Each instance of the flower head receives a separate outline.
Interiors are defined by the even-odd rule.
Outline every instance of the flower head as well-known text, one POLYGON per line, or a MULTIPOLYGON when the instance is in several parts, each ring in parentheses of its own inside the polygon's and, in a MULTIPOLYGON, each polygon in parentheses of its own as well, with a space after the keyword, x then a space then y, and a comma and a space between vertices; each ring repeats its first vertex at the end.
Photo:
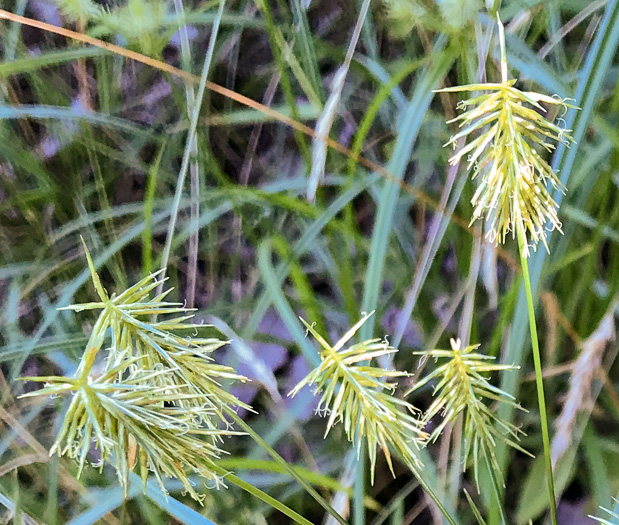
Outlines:
POLYGON ((494 243, 503 243, 509 233, 523 240, 525 257, 529 255, 528 242, 532 242, 533 248, 541 241, 548 250, 545 231, 556 229, 561 231, 561 224, 557 212, 558 206, 547 188, 549 182, 553 188, 561 191, 565 189, 548 163, 540 154, 540 150, 553 151, 556 143, 570 144, 573 140, 568 129, 561 127, 563 120, 559 119, 557 124, 549 121, 543 115, 546 111, 541 103, 564 108, 573 107, 564 100, 533 92, 523 92, 514 87, 516 80, 508 80, 503 25, 498 20, 502 58, 501 64, 502 82, 461 86, 443 89, 442 92, 480 91, 485 92, 460 102, 457 106, 465 112, 449 122, 459 122, 462 130, 451 138, 448 144, 455 146, 458 140, 480 130, 485 129, 482 135, 471 141, 451 157, 450 163, 455 166, 466 154, 467 170, 473 170, 472 178, 481 177, 481 182, 471 201, 474 207, 471 223, 480 218, 485 218, 489 224, 488 238, 494 243))
POLYGON ((150 295, 161 282, 156 274, 150 275, 119 295, 109 295, 102 285, 87 248, 87 259, 93 283, 101 301, 69 306, 70 311, 101 310, 92 330, 86 349, 74 378, 53 376, 22 378, 28 380, 46 383, 45 387, 25 396, 54 395, 71 395, 71 402, 60 431, 50 452, 76 459, 81 473, 91 452, 91 442, 99 450, 101 466, 113 456, 118 478, 127 495, 130 472, 137 468, 145 485, 149 471, 154 474, 164 492, 163 476, 177 478, 194 499, 202 501, 189 478, 193 472, 216 486, 223 485, 220 470, 213 462, 224 452, 218 447, 224 437, 233 434, 223 413, 235 406, 251 409, 224 390, 219 381, 223 379, 246 381, 230 368, 215 364, 209 354, 226 343, 218 339, 200 338, 197 331, 202 326, 187 322, 192 316, 190 310, 177 303, 165 302, 168 292, 150 295), (102 370, 97 372, 94 366, 100 352, 105 354, 102 370), (156 315, 172 316, 160 321, 153 320, 156 315))
POLYGON ((45 387, 24 396, 45 395, 71 395, 71 402, 60 431, 49 454, 69 455, 79 464, 78 478, 88 462, 92 443, 99 452, 99 460, 93 465, 101 468, 113 457, 118 480, 127 497, 131 472, 135 470, 141 477, 145 485, 149 473, 153 473, 162 491, 166 492, 163 476, 177 478, 191 497, 201 502, 203 498, 196 490, 188 475, 194 473, 218 487, 224 484, 214 461, 224 453, 216 444, 223 436, 236 433, 228 430, 206 428, 202 422, 211 410, 205 406, 188 409, 181 407, 182 402, 196 398, 186 386, 156 387, 152 380, 171 374, 169 370, 147 370, 136 367, 140 359, 127 360, 97 378, 89 377, 85 382, 78 379, 59 377, 29 377, 23 379, 46 383, 45 387), (215 436, 217 440, 207 439, 215 436))
POLYGON ((416 453, 427 437, 420 427, 420 421, 414 416, 418 411, 410 404, 392 395, 395 385, 383 381, 382 378, 394 378, 409 375, 403 372, 373 367, 368 364, 372 359, 398 351, 379 338, 344 347, 371 314, 365 316, 336 343, 333 347, 305 321, 300 319, 322 347, 321 364, 306 376, 288 395, 294 396, 306 385, 316 385, 315 391, 322 394, 317 411, 329 415, 325 437, 336 422, 341 421, 349 439, 360 449, 362 438, 366 437, 371 466, 372 483, 374 478, 377 447, 382 448, 392 473, 393 469, 389 446, 393 448, 402 460, 416 472, 421 465, 416 453))
POLYGON ((103 9, 92 0, 56 0, 56 3, 63 15, 72 21, 75 21, 85 23, 93 19, 97 19, 103 12, 103 9))
POLYGON ((523 452, 529 454, 517 443, 520 430, 510 423, 497 416, 487 404, 494 401, 520 408, 509 394, 490 384, 485 374, 494 371, 512 370, 518 368, 511 365, 501 365, 489 363, 495 358, 474 352, 481 345, 473 345, 461 348, 460 340, 451 340, 451 350, 432 350, 418 354, 436 359, 447 359, 446 363, 437 368, 413 387, 412 392, 435 379, 439 382, 434 389, 434 401, 422 418, 425 425, 438 414, 443 414, 443 420, 434 430, 430 437, 431 441, 436 440, 447 424, 455 420, 461 413, 465 413, 463 435, 464 439, 463 456, 463 465, 465 469, 469 456, 473 456, 474 473, 478 485, 478 467, 481 459, 485 460, 499 479, 503 478, 494 452, 497 438, 523 452))

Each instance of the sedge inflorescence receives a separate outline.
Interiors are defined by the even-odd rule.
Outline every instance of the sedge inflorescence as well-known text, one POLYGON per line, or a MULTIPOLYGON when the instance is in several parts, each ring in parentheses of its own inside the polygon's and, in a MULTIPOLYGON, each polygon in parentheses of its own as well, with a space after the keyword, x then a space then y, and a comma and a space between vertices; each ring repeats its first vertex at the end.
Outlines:
POLYGON ((475 478, 479 487, 478 470, 482 460, 489 466, 498 480, 503 478, 494 451, 498 439, 520 451, 530 455, 518 443, 520 430, 514 425, 499 417, 489 404, 495 402, 521 408, 510 395, 490 383, 487 374, 491 372, 513 370, 519 368, 512 365, 504 365, 492 363, 493 357, 475 352, 480 345, 472 345, 462 348, 460 340, 451 339, 451 350, 435 349, 418 353, 426 358, 446 361, 414 386, 411 392, 417 390, 433 380, 437 381, 434 390, 434 401, 424 414, 422 421, 425 425, 438 415, 443 415, 443 420, 434 428, 429 441, 435 441, 441 434, 447 424, 453 422, 460 414, 464 414, 463 435, 463 467, 465 468, 471 456, 475 478))
POLYGON ((557 214, 558 206, 547 186, 565 192, 563 185, 542 155, 542 151, 553 152, 556 143, 570 144, 573 140, 568 129, 562 127, 562 118, 555 123, 545 118, 543 104, 563 110, 573 106, 561 99, 533 92, 521 91, 514 87, 516 80, 508 79, 503 25, 498 20, 501 50, 501 82, 468 85, 442 89, 441 92, 483 92, 457 104, 464 112, 448 122, 458 122, 462 130, 447 143, 455 147, 457 142, 477 131, 484 130, 482 134, 457 151, 450 159, 450 164, 455 165, 465 158, 473 179, 480 177, 480 183, 472 199, 474 208, 471 222, 484 217, 489 224, 488 239, 497 244, 504 243, 509 233, 523 241, 524 257, 529 255, 529 242, 535 248, 540 241, 548 250, 546 231, 556 229, 561 231, 561 222, 557 214))
POLYGON ((219 447, 224 437, 239 433, 231 430, 224 413, 233 407, 248 407, 225 390, 220 384, 221 380, 246 381, 230 368, 214 363, 210 355, 227 342, 214 338, 203 338, 196 336, 203 326, 188 322, 192 315, 190 310, 177 303, 165 302, 169 291, 152 294, 162 282, 157 273, 150 275, 120 294, 109 296, 100 281, 90 255, 86 249, 91 276, 100 301, 66 307, 73 311, 102 310, 92 330, 85 352, 74 377, 48 376, 27 377, 22 379, 45 383, 44 387, 25 396, 71 396, 69 407, 57 438, 49 453, 69 456, 78 461, 80 475, 87 462, 101 467, 113 458, 119 481, 127 496, 131 472, 136 471, 145 485, 149 473, 153 473, 165 493, 164 477, 177 478, 192 497, 200 502, 204 498, 196 490, 190 476, 196 474, 214 486, 223 485, 222 470, 214 463, 225 452, 219 447), (156 315, 168 316, 163 320, 153 321, 156 315), (106 359, 98 359, 103 350, 106 359), (93 443, 99 457, 92 450, 93 443))
POLYGON ((418 457, 418 451, 425 443, 427 435, 421 428, 421 422, 416 416, 419 412, 409 403, 392 395, 396 386, 384 380, 407 376, 408 373, 371 366, 372 359, 398 352, 383 340, 373 339, 345 347, 372 314, 367 314, 334 345, 329 344, 314 328, 302 319, 309 333, 313 335, 322 348, 321 355, 321 364, 308 374, 288 395, 295 396, 305 385, 315 385, 315 391, 321 394, 317 411, 328 415, 325 437, 336 422, 342 422, 349 440, 353 442, 359 451, 363 438, 366 439, 371 468, 371 477, 373 483, 378 446, 382 448, 393 475, 393 469, 390 448, 416 473, 422 465, 418 457))

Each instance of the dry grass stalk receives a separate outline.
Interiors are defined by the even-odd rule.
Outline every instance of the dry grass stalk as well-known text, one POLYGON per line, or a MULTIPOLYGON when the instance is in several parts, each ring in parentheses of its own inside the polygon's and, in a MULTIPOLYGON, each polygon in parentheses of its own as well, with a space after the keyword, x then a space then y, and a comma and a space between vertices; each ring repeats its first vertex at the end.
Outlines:
POLYGON ((554 467, 572 444, 577 417, 582 412, 588 412, 593 408, 594 400, 592 394, 592 383, 601 365, 604 351, 608 343, 614 340, 616 333, 614 323, 614 305, 605 316, 591 336, 582 343, 582 349, 580 355, 574 364, 569 382, 569 388, 562 411, 555 423, 556 431, 551 447, 552 463, 554 467))

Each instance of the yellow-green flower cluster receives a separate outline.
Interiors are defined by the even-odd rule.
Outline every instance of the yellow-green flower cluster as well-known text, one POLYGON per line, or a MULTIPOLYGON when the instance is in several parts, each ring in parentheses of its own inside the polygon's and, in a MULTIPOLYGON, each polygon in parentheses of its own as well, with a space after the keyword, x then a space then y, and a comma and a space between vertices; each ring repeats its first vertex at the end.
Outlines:
POLYGON ((473 352, 481 345, 473 345, 461 348, 460 340, 451 340, 451 350, 434 350, 418 353, 426 358, 443 359, 449 360, 416 384, 412 391, 417 390, 436 378, 438 382, 434 389, 434 401, 425 413, 422 420, 425 425, 436 416, 442 414, 443 420, 433 431, 430 437, 431 442, 438 438, 447 424, 454 421, 460 414, 464 413, 463 439, 464 437, 463 463, 465 468, 469 458, 472 454, 475 478, 478 484, 478 468, 482 459, 486 461, 498 478, 503 478, 494 451, 498 439, 523 452, 529 454, 518 445, 518 428, 497 416, 487 403, 496 402, 510 405, 520 408, 508 394, 491 384, 485 375, 489 372, 511 370, 518 368, 511 365, 491 364, 493 357, 473 352))
POLYGON ((488 239, 496 243, 503 243, 510 232, 522 242, 525 256, 529 255, 529 242, 535 248, 538 242, 542 242, 547 250, 546 231, 556 229, 561 231, 561 224, 557 212, 558 207, 548 188, 548 183, 555 189, 564 191, 562 184, 540 152, 554 150, 554 143, 570 144, 573 140, 568 130, 546 119, 543 115, 546 111, 542 104, 564 108, 572 107, 563 100, 538 93, 521 91, 514 87, 516 80, 508 80, 503 27, 499 20, 500 39, 502 52, 502 83, 475 84, 442 89, 441 92, 483 92, 459 103, 458 107, 466 111, 449 122, 458 122, 463 129, 451 138, 449 144, 455 146, 458 141, 478 131, 484 131, 481 135, 470 142, 451 157, 450 161, 454 166, 464 158, 467 162, 467 169, 473 171, 472 177, 481 179, 472 201, 474 208, 471 222, 484 217, 489 224, 488 239))
POLYGON ((94 34, 103 34, 115 33, 123 36, 130 45, 138 45, 141 51, 147 54, 159 54, 166 43, 165 33, 163 29, 167 12, 167 3, 161 0, 127 0, 126 5, 114 5, 103 7, 92 0, 55 0, 62 14, 72 21, 84 26, 90 23, 99 24, 94 34))
POLYGON ((389 23, 386 28, 393 36, 400 38, 407 37, 416 27, 420 26, 430 30, 451 32, 460 31, 465 27, 476 21, 483 8, 483 0, 442 0, 437 2, 420 0, 383 0, 389 23))
POLYGON ((88 461, 93 442, 100 455, 100 467, 112 457, 120 484, 128 495, 130 473, 137 469, 145 485, 148 474, 153 473, 165 493, 164 476, 178 478, 193 499, 201 501, 202 497, 195 489, 188 476, 195 473, 216 486, 222 484, 221 471, 214 462, 224 452, 218 447, 224 436, 234 434, 224 417, 224 412, 235 406, 249 407, 224 390, 219 383, 221 379, 246 381, 230 368, 213 363, 209 355, 226 342, 182 334, 204 328, 186 321, 193 316, 182 305, 163 301, 170 291, 150 296, 161 283, 156 274, 150 275, 119 295, 108 296, 100 281, 91 258, 87 252, 88 265, 100 301, 69 306, 71 310, 102 310, 94 326, 75 378, 53 376, 23 378, 28 380, 46 383, 45 387, 26 395, 71 395, 71 403, 51 453, 65 454, 78 461, 80 474, 88 461), (158 315, 174 316, 158 322, 151 320, 158 315), (98 359, 102 350, 106 353, 105 360, 98 359), (104 349, 104 344, 109 340, 111 345, 104 349))
POLYGON ((385 382, 382 378, 395 378, 409 375, 403 372, 368 365, 372 359, 398 352, 384 341, 376 339, 366 341, 344 348, 371 314, 365 316, 336 343, 332 346, 306 322, 302 321, 321 346, 321 364, 307 375, 288 395, 294 396, 306 385, 315 385, 315 390, 322 394, 317 411, 329 415, 325 437, 336 422, 343 422, 347 436, 360 451, 361 440, 366 439, 371 466, 371 477, 373 482, 378 446, 382 448, 392 473, 393 469, 390 448, 415 472, 422 466, 416 454, 428 436, 421 429, 419 420, 415 415, 417 411, 412 405, 392 395, 395 385, 385 382))
POLYGON ((57 0, 56 2, 62 14, 71 20, 79 23, 84 24, 91 20, 95 19, 102 15, 104 11, 103 8, 91 0, 57 0))

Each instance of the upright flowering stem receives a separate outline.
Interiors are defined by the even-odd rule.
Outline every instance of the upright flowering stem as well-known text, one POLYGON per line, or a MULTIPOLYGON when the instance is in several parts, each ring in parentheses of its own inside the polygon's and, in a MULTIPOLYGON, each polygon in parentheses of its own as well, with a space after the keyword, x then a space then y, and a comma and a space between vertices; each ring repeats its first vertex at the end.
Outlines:
POLYGON ((553 198, 551 185, 555 190, 566 191, 559 179, 542 155, 553 151, 557 142, 567 146, 574 141, 569 130, 562 127, 560 119, 555 123, 545 117, 547 111, 544 106, 575 107, 558 98, 534 92, 522 91, 515 87, 516 79, 509 79, 503 24, 497 17, 501 55, 500 70, 501 82, 458 86, 442 89, 443 92, 481 92, 457 105, 464 112, 449 122, 458 122, 461 129, 448 143, 455 146, 459 140, 479 132, 480 136, 471 140, 451 157, 450 162, 455 166, 466 154, 467 166, 474 179, 479 177, 480 182, 471 202, 474 206, 472 221, 484 218, 488 225, 488 239, 498 244, 505 242, 508 236, 517 237, 526 292, 537 387, 552 523, 557 525, 556 506, 540 355, 528 267, 529 243, 535 249, 540 241, 548 251, 547 231, 561 230, 557 203, 553 198))
POLYGON ((527 253, 526 236, 518 229, 518 240, 521 264, 527 301, 531 339, 535 371, 542 435, 547 483, 550 501, 550 508, 552 524, 557 525, 556 502, 552 467, 549 435, 542 372, 542 368, 536 324, 534 306, 529 273, 527 253))

